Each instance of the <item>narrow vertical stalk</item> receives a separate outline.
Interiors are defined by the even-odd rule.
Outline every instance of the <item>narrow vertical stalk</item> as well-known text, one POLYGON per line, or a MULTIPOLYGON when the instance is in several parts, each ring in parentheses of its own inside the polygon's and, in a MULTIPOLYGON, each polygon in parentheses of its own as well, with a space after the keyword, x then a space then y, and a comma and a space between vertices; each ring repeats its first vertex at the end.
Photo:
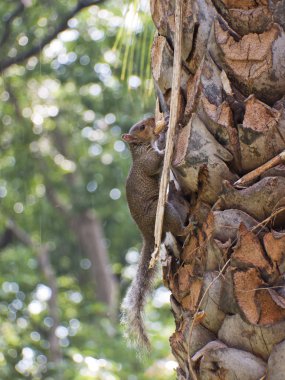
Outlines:
POLYGON ((178 118, 178 103, 180 91, 181 73, 181 57, 182 35, 182 0, 176 0, 175 17, 175 26, 174 49, 174 60, 173 67, 172 86, 169 127, 167 132, 165 154, 160 186, 159 197, 156 216, 155 230, 154 234, 155 238, 155 247, 150 264, 150 268, 154 267, 156 261, 159 254, 161 242, 165 205, 167 198, 167 190, 169 182, 170 168, 174 145, 175 130, 178 118))

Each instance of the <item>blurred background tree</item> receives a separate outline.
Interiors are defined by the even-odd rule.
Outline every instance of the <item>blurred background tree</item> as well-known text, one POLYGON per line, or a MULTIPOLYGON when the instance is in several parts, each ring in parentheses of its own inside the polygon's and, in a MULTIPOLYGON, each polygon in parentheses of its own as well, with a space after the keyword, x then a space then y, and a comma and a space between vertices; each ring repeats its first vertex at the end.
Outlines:
POLYGON ((173 360, 169 355, 168 339, 172 326, 167 322, 168 293, 162 286, 158 288, 148 309, 148 323, 155 351, 143 363, 136 359, 134 352, 127 348, 120 329, 118 305, 133 275, 140 247, 139 234, 129 215, 125 198, 124 185, 130 161, 128 150, 120 136, 135 122, 154 110, 154 97, 151 93, 149 54, 154 30, 149 15, 146 2, 135 1, 130 6, 120 1, 80 0, 67 2, 63 0, 15 0, 0 3, 0 72, 0 117, 1 121, 0 192, 1 211, 0 226, 1 281, 0 294, 0 380, 32 379, 36 380, 135 379, 174 379, 173 360))

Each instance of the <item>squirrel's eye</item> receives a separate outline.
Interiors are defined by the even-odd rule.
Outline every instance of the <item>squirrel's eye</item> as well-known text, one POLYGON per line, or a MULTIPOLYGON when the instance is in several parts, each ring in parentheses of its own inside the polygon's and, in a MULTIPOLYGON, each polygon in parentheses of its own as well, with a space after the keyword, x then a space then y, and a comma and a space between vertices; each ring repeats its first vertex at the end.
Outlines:
POLYGON ((145 125, 141 125, 143 126, 140 126, 140 131, 143 131, 145 129, 145 125))

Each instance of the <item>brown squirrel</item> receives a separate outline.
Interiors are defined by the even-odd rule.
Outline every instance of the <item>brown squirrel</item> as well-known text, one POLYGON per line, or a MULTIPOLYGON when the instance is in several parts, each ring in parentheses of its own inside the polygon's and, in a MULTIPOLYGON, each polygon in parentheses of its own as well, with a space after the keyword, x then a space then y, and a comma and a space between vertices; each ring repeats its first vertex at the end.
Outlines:
MULTIPOLYGON (((159 195, 159 185, 163 159, 163 154, 154 148, 154 142, 158 137, 155 128, 155 118, 149 118, 139 122, 131 127, 128 134, 123 134, 122 139, 129 144, 133 162, 126 183, 126 192, 128 205, 132 216, 138 227, 143 237, 143 244, 136 276, 127 292, 122 304, 122 322, 125 326, 128 339, 137 346, 148 349, 150 348, 149 340, 145 331, 145 327, 143 321, 143 311, 147 296, 152 288, 152 283, 156 269, 149 269, 149 265, 152 253, 154 249, 154 232, 156 213, 159 195)), ((190 232, 189 225, 184 227, 183 222, 177 209, 174 202, 168 201, 165 206, 163 236, 168 231, 177 236, 185 236, 190 232)))

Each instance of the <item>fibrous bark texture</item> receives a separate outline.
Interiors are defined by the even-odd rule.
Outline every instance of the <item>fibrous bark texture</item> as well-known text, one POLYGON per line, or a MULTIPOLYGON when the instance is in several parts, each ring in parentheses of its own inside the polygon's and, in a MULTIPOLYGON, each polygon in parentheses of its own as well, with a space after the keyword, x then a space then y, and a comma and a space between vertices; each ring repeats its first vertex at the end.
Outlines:
MULTIPOLYGON (((171 304, 177 329, 170 339, 171 347, 179 365, 177 372, 179 380, 193 379, 210 380, 257 380, 261 379, 280 380, 285 378, 285 189, 285 166, 281 164, 261 172, 242 188, 234 185, 238 179, 269 161, 285 149, 285 0, 183 0, 181 97, 172 168, 174 176, 191 204, 191 220, 196 227, 186 240, 178 257, 169 252, 163 263, 164 284, 172 291, 171 304)), ((153 76, 167 102, 171 96, 175 19, 175 0, 151 0, 151 10, 154 23, 157 29, 152 48, 152 68, 153 76)), ((161 117, 157 106, 157 118, 161 117)))

